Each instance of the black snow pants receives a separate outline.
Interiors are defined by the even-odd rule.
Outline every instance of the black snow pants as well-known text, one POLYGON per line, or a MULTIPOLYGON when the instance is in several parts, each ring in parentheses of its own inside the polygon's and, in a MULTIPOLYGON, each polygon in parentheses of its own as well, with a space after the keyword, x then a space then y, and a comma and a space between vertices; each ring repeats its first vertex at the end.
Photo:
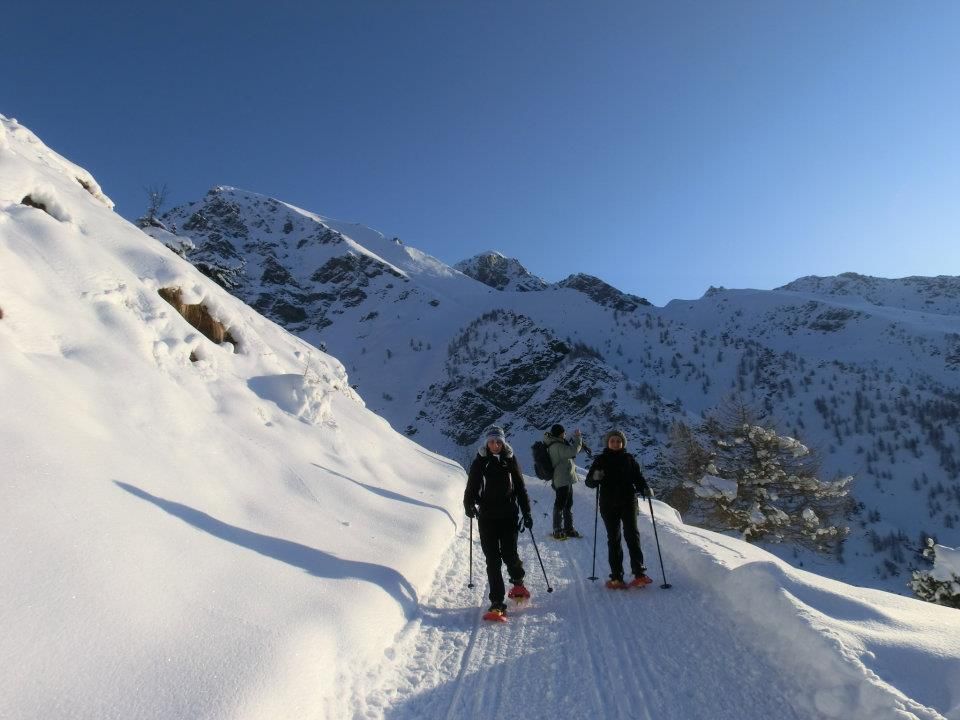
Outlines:
POLYGON ((511 584, 521 584, 526 572, 519 557, 517 547, 518 537, 517 520, 513 518, 489 518, 485 519, 481 516, 478 521, 481 548, 485 556, 489 588, 489 598, 492 603, 502 603, 505 596, 505 588, 500 564, 506 564, 511 584))
POLYGON ((621 524, 629 553, 632 572, 636 577, 645 573, 644 559, 641 548, 637 520, 637 505, 635 501, 628 504, 617 505, 610 507, 601 507, 600 512, 607 532, 608 548, 608 558, 611 572, 610 577, 614 579, 623 579, 623 552, 621 542, 621 524))
POLYGON ((573 529, 572 509, 573 501, 573 489, 572 485, 555 488, 555 501, 553 509, 553 527, 554 531, 569 531, 573 529))

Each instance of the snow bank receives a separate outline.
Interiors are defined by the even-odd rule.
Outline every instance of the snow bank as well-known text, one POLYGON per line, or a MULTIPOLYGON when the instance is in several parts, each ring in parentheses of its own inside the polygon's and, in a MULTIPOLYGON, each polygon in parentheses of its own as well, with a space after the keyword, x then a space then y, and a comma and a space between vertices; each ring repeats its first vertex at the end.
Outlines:
POLYGON ((433 577, 440 551, 456 531, 463 469, 422 449, 364 408, 340 363, 268 321, 111 211, 88 174, 56 155, 16 122, 1 118, 5 147, 0 154, 0 284, 4 317, 0 323, 0 478, 0 623, 0 717, 143 718, 288 718, 349 716, 364 668, 378 661, 396 633, 416 614, 420 595, 433 577), (188 301, 204 304, 237 338, 239 352, 206 339, 158 294, 163 287, 179 287, 188 301), (40 189, 63 222, 20 202, 24 195, 40 189))
POLYGON ((797 698, 796 706, 813 708, 816 718, 923 718, 960 718, 960 613, 954 610, 875 590, 855 587, 795 569, 763 550, 732 538, 681 524, 668 506, 657 503, 657 519, 664 556, 669 568, 679 566, 705 584, 719 590, 746 635, 756 636, 771 660, 809 689, 809 696, 797 698))
POLYGON ((736 480, 723 479, 714 475, 706 474, 700 479, 698 483, 689 483, 697 496, 702 498, 719 497, 724 497, 729 500, 733 500, 737 497, 738 487, 736 480))
POLYGON ((934 545, 935 557, 934 567, 931 576, 936 580, 944 582, 956 582, 956 578, 960 578, 960 549, 951 548, 941 545, 934 545))

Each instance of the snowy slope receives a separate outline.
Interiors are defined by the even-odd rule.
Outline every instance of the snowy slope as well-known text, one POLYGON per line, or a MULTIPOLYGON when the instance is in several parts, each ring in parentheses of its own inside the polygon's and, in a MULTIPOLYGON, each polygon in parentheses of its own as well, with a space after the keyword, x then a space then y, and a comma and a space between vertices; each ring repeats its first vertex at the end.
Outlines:
POLYGON ((0 389, 4 410, 0 419, 0 546, 0 665, 0 718, 345 717, 353 703, 347 679, 378 658, 394 634, 418 612, 418 597, 429 585, 442 548, 455 530, 462 469, 418 447, 363 407, 340 363, 263 318, 114 213, 90 176, 56 155, 14 121, 0 118, 0 389), (157 292, 178 286, 188 303, 204 303, 228 328, 237 345, 216 345, 192 328, 157 292))

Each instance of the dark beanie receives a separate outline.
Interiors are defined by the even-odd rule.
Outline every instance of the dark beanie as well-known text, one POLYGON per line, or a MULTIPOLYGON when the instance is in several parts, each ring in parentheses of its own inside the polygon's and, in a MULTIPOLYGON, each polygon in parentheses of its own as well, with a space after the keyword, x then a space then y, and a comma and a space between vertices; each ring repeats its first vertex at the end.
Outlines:
POLYGON ((551 428, 550 432, 552 436, 559 437, 564 434, 565 430, 563 426, 559 424, 554 424, 551 428))

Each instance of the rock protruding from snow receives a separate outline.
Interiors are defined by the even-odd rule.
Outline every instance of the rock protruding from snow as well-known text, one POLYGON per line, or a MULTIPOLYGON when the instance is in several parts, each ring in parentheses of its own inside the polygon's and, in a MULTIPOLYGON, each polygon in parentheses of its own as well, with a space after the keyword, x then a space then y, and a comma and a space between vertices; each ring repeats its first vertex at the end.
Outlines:
POLYGON ((570 276, 556 285, 560 287, 574 289, 586 295, 600 305, 622 312, 632 312, 643 306, 651 306, 650 302, 644 298, 622 292, 600 279, 590 275, 579 273, 570 276))
POLYGON ((455 269, 476 280, 495 289, 521 292, 538 291, 548 288, 548 283, 539 277, 532 274, 516 259, 508 258, 496 251, 488 251, 456 264, 455 269))

